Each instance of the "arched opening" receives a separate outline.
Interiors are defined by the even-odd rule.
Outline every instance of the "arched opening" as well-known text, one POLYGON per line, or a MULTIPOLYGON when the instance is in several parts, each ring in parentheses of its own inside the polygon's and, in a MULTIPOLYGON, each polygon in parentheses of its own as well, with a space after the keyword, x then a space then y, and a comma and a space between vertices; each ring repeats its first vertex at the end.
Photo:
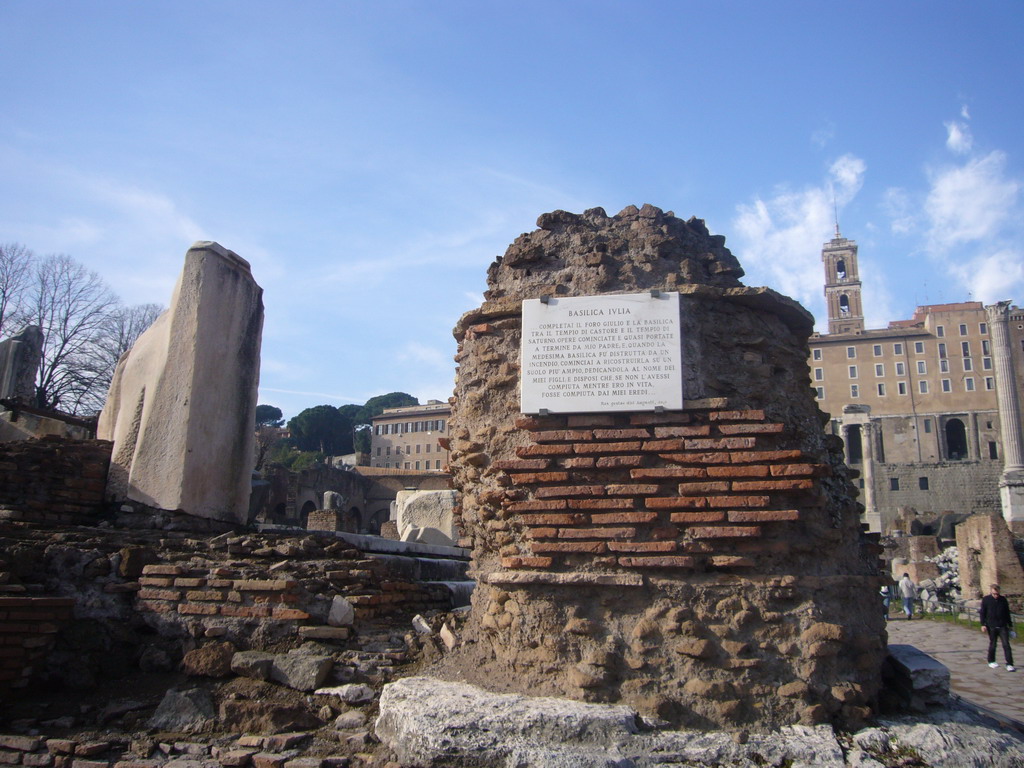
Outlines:
POLYGON ((839 308, 841 314, 849 314, 850 310, 850 306, 848 297, 845 293, 839 296, 839 308))
POLYGON ((945 425, 945 429, 947 456, 948 460, 961 460, 968 458, 968 450, 966 430, 964 423, 958 418, 950 418, 945 425))
POLYGON ((307 526, 309 514, 316 510, 316 504, 312 501, 306 501, 303 505, 300 511, 300 523, 302 527, 307 526))
POLYGON ((847 427, 846 434, 847 457, 850 464, 857 464, 862 462, 863 458, 863 453, 862 434, 860 425, 851 425, 847 427))
POLYGON ((364 533, 362 526, 362 515, 360 511, 357 507, 353 507, 348 511, 347 519, 351 532, 356 533, 364 533))
POLYGON ((846 270, 845 263, 843 259, 839 259, 836 263, 836 268, 837 278, 841 280, 846 278, 846 270))

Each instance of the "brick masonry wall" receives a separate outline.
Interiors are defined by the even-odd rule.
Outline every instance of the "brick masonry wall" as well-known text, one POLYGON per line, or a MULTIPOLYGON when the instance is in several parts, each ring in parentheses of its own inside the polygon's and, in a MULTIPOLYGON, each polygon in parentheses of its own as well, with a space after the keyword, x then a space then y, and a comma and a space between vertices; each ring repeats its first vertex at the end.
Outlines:
POLYGON ((685 413, 522 417, 516 426, 529 431, 533 442, 518 449, 519 459, 495 462, 495 467, 506 473, 515 501, 507 501, 504 508, 526 538, 531 556, 503 556, 502 567, 556 569, 590 560, 600 565, 625 568, 724 569, 753 567, 759 554, 784 555, 800 518, 808 508, 821 506, 821 491, 815 478, 827 473, 827 466, 815 463, 798 450, 778 448, 784 425, 767 421, 763 410, 695 410, 685 413))
POLYGON ((75 441, 54 437, 45 437, 41 439, 0 444, 0 506, 7 508, 0 511, 0 518, 54 524, 74 523, 94 519, 103 504, 112 443, 97 440, 75 441))
POLYGON ((0 693, 13 688, 23 687, 28 684, 37 664, 43 661, 53 645, 57 632, 71 620, 74 600, 65 598, 11 597, 0 597, 0 693))

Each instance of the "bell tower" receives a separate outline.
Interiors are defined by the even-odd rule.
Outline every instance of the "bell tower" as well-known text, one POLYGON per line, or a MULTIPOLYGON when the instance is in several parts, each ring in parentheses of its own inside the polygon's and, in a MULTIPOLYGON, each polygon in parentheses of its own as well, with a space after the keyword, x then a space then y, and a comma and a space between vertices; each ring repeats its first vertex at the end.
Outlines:
POLYGON ((825 270, 825 285, 824 290, 828 314, 828 333, 832 334, 860 332, 864 330, 864 324, 857 256, 858 249, 856 243, 841 236, 837 222, 835 237, 823 245, 822 258, 825 270))

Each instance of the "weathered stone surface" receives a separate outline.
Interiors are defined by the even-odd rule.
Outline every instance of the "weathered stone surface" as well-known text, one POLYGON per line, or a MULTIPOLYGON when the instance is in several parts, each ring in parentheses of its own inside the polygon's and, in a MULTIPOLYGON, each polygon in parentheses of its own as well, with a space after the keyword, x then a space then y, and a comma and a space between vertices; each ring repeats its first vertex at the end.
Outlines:
POLYGON ((456 504, 456 495, 454 491, 445 490, 408 491, 398 491, 396 498, 396 521, 401 540, 448 546, 454 546, 458 539, 453 517, 456 504))
POLYGON ((272 733, 318 727, 323 724, 311 713, 298 705, 284 705, 278 702, 247 700, 232 700, 222 702, 219 708, 220 725, 227 730, 251 733, 272 733))
POLYGON ((373 689, 366 685, 360 684, 347 684, 340 686, 319 688, 314 691, 315 695, 333 696, 348 704, 355 705, 363 704, 372 700, 375 696, 373 689))
POLYGON ((242 651, 234 654, 231 659, 230 668, 235 674, 259 680, 270 680, 275 655, 258 651, 242 651))
POLYGON ((909 695, 916 697, 925 705, 944 705, 949 698, 950 670, 940 662, 911 645, 892 644, 888 646, 891 667, 895 672, 895 683, 909 695))
POLYGON ((330 657, 315 655, 298 650, 294 650, 284 654, 276 655, 273 660, 269 679, 299 691, 312 691, 321 686, 333 666, 333 661, 330 657))
POLYGON ((117 367, 96 433, 115 443, 107 491, 113 498, 134 500, 164 510, 181 510, 199 517, 246 523, 255 444, 253 428, 259 373, 259 353, 263 318, 262 291, 253 279, 247 262, 214 242, 196 242, 189 250, 169 307, 141 337, 117 367))
POLYGON ((204 690, 196 688, 182 691, 169 690, 148 723, 151 728, 167 731, 187 733, 199 732, 211 726, 216 712, 211 695, 204 690))
POLYGON ((228 642, 210 643, 186 653, 182 661, 182 671, 189 675, 213 677, 215 678, 224 677, 230 674, 232 670, 232 659, 236 652, 234 645, 228 642))
POLYGON ((343 627, 350 626, 354 623, 355 613, 352 604, 345 598, 339 595, 333 597, 327 620, 328 625, 335 627, 343 627))
POLYGON ((874 768, 903 761, 933 768, 988 767, 1007 768, 1024 765, 1024 742, 1017 736, 989 725, 963 708, 934 709, 929 715, 879 720, 878 725, 844 737, 855 746, 845 755, 835 731, 829 726, 785 726, 773 732, 743 732, 743 739, 727 732, 657 730, 628 707, 579 703, 568 700, 488 693, 472 686, 420 677, 400 680, 384 687, 376 729, 378 737, 397 754, 402 765, 511 768, 515 766, 629 768, 712 765, 847 768, 874 768))

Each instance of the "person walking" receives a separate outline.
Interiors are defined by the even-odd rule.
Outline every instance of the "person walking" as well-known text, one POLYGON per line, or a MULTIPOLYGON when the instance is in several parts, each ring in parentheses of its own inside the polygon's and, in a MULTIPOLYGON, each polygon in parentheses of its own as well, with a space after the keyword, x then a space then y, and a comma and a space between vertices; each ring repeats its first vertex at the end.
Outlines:
POLYGON ((997 638, 1001 640, 1006 664, 1006 671, 1015 671, 1010 643, 1010 638, 1012 627, 1012 618, 1008 601, 1005 597, 1000 594, 1000 588, 998 584, 990 584, 990 593, 982 599, 980 610, 980 619, 983 632, 987 632, 989 640, 987 659, 989 667, 996 669, 999 665, 995 662, 996 646, 997 638))
POLYGON ((904 611, 908 620, 911 620, 913 615, 913 601, 917 593, 917 587, 910 578, 908 573, 904 573, 898 584, 898 590, 902 599, 904 611))
POLYGON ((888 619, 891 597, 889 585, 883 584, 880 589, 880 595, 882 599, 883 607, 883 612, 887 622, 888 619))

